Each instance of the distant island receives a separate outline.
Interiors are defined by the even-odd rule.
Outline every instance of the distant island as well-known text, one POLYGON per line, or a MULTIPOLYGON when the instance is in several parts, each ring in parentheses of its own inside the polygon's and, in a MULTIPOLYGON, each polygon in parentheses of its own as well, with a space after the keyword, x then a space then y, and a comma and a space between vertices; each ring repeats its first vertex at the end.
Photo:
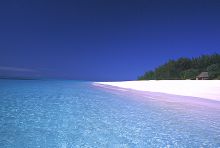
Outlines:
POLYGON ((20 77, 16 76, 18 77, 14 76, 0 76, 0 79, 7 79, 20 80, 37 80, 40 78, 28 77, 20 77))
POLYGON ((204 55, 197 57, 193 58, 189 58, 183 57, 176 60, 170 60, 164 64, 158 67, 154 70, 145 72, 145 74, 138 77, 138 80, 179 80, 192 79, 190 80, 196 79, 197 76, 206 73, 208 74, 208 79, 213 80, 215 79, 218 80, 220 79, 220 54, 214 53, 216 54, 208 55, 204 55))

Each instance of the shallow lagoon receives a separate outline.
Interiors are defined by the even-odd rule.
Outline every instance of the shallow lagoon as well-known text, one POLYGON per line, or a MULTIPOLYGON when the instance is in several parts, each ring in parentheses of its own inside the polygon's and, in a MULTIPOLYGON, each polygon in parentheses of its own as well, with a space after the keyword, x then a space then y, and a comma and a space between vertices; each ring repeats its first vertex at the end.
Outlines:
POLYGON ((91 82, 73 81, 68 80, 64 81, 46 80, 0 80, 0 147, 9 148, 15 147, 19 148, 32 147, 49 147, 53 148, 86 147, 177 147, 220 147, 220 103, 218 102, 204 100, 204 103, 199 104, 181 101, 169 101, 158 98, 147 97, 142 95, 134 95, 133 93, 120 90, 110 90, 103 88, 93 86, 91 82), (204 104, 215 104, 214 106, 204 104))

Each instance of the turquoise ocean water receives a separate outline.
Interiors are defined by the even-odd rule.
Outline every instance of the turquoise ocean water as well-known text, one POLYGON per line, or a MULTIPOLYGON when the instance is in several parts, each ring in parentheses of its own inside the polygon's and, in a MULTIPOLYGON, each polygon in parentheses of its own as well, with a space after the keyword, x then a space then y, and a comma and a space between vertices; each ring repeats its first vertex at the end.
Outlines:
POLYGON ((102 147, 120 147, 124 148, 129 147, 133 148, 148 147, 183 147, 187 148, 208 147, 213 148, 220 147, 220 103, 206 100, 200 104, 192 103, 188 101, 165 101, 159 98, 148 98, 143 95, 134 95, 133 93, 119 90, 110 90, 92 85, 92 82, 71 81, 39 80, 0 80, 0 147, 5 148, 33 148, 37 147, 48 148, 102 147))

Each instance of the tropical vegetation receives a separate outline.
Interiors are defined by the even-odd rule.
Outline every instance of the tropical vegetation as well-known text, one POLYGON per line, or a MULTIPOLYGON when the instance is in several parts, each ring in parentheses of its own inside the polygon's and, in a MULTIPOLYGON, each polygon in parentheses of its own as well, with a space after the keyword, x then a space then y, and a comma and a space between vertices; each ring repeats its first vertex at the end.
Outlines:
POLYGON ((209 79, 220 79, 220 54, 214 53, 216 54, 208 55, 204 55, 194 58, 190 58, 182 57, 176 60, 170 60, 164 64, 158 67, 153 70, 145 72, 143 75, 138 77, 139 80, 175 80, 182 79, 180 80, 189 79, 196 79, 196 76, 202 72, 208 72, 209 76, 209 79))

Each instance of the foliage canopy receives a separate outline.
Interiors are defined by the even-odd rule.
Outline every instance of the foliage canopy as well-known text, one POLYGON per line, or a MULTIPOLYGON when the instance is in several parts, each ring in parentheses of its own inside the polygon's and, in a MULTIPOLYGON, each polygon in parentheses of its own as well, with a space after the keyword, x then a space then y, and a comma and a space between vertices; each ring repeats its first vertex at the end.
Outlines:
POLYGON ((220 79, 220 54, 214 53, 216 54, 208 55, 204 55, 194 58, 187 58, 183 57, 176 60, 170 60, 164 64, 158 67, 154 70, 145 72, 145 74, 137 78, 140 80, 174 80, 181 79, 179 80, 190 79, 196 79, 196 76, 200 73, 206 71, 209 73, 209 79, 220 79))

